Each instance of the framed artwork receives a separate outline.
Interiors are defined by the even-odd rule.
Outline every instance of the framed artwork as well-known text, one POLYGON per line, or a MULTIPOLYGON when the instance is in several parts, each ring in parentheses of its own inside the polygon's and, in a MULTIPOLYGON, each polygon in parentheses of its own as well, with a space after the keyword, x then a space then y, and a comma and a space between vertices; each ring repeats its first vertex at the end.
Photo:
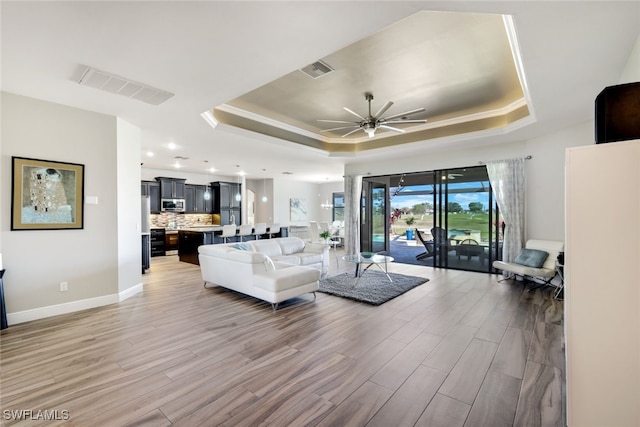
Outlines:
POLYGON ((301 198, 290 198, 290 221, 305 221, 307 218, 307 209, 305 199, 301 198))
POLYGON ((12 191, 11 230, 43 230, 66 229, 83 229, 84 173, 84 165, 72 163, 25 158, 13 156, 12 161, 12 191))

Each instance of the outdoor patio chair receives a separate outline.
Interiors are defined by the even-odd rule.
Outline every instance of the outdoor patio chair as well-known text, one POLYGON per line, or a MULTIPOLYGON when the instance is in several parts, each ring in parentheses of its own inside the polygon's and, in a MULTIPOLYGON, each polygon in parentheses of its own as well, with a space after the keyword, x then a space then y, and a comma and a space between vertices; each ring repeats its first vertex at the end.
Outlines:
POLYGON ((435 246, 433 240, 426 241, 421 231, 416 228, 415 233, 418 239, 423 245, 425 247, 426 251, 420 254, 416 255, 416 260, 420 260, 434 255, 435 253, 435 246))

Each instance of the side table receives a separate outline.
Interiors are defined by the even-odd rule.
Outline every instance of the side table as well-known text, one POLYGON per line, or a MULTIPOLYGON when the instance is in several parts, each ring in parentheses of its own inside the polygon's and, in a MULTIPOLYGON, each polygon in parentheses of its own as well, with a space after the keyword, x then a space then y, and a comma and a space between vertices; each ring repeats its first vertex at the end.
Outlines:
POLYGON ((559 277, 560 281, 553 295, 554 299, 557 299, 559 295, 563 292, 564 284, 564 265, 559 263, 557 260, 555 264, 556 275, 559 277))

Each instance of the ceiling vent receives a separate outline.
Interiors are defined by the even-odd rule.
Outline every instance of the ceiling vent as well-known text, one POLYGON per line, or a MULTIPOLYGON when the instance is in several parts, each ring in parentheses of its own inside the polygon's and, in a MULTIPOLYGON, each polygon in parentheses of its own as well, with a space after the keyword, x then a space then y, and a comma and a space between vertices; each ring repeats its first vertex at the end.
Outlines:
POLYGON ((87 66, 82 66, 85 68, 82 72, 81 76, 77 83, 94 88, 121 95, 154 105, 159 105, 174 96, 172 93, 148 86, 144 84, 132 81, 122 77, 92 68, 87 66))
POLYGON ((319 60, 299 70, 309 76, 315 79, 323 76, 335 70, 329 66, 329 65, 320 60, 319 60))

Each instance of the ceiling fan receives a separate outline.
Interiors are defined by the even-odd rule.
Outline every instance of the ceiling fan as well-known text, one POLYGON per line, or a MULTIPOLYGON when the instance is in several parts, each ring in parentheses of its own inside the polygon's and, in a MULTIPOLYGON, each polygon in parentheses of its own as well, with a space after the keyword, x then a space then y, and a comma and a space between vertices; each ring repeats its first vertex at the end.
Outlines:
POLYGON ((379 128, 385 129, 401 133, 405 133, 405 130, 388 125, 409 124, 419 124, 426 123, 426 120, 409 120, 403 117, 423 111, 425 111, 424 107, 386 117, 381 117, 394 103, 388 100, 378 111, 375 115, 371 115, 371 102, 373 99, 373 94, 369 93, 365 93, 365 98, 368 103, 369 111, 367 118, 362 116, 347 107, 343 107, 345 111, 349 112, 361 120, 352 122, 336 120, 325 120, 319 119, 320 122, 349 124, 350 125, 335 128, 322 130, 322 132, 327 132, 345 129, 353 129, 341 136, 346 137, 362 129, 371 138, 375 136, 375 131, 379 128))

